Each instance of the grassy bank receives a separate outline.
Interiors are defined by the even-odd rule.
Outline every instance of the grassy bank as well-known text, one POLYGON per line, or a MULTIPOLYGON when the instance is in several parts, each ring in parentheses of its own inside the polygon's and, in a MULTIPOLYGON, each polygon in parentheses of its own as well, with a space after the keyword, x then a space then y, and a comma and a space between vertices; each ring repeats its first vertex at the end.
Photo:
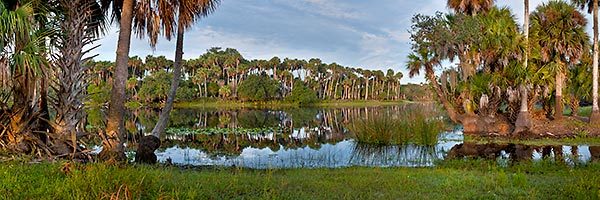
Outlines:
POLYGON ((397 105, 405 103, 411 103, 408 101, 340 101, 323 101, 316 103, 308 105, 303 105, 282 101, 254 102, 225 101, 203 100, 198 101, 188 102, 179 102, 175 103, 175 108, 253 108, 257 107, 259 108, 263 107, 274 108, 297 107, 303 106, 310 107, 365 107, 378 106, 397 105))
POLYGON ((184 170, 168 167, 133 166, 117 167, 100 164, 76 165, 66 174, 61 171, 62 164, 36 164, 0 163, 0 198, 7 199, 93 199, 117 197, 139 199, 226 199, 235 198, 266 199, 390 199, 405 198, 409 199, 504 198, 545 199, 551 198, 584 199, 600 199, 600 164, 596 163, 572 168, 563 164, 544 162, 517 165, 506 168, 499 167, 494 162, 482 161, 447 161, 434 168, 360 168, 325 169, 260 170, 236 169, 204 169, 184 170))

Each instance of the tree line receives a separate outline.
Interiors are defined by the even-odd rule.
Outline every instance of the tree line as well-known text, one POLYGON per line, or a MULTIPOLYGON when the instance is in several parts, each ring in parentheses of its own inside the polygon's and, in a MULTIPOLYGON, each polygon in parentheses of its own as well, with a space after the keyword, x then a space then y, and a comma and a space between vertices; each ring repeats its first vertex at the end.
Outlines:
MULTIPOLYGON (((191 100, 201 98, 215 98, 225 100, 257 101, 283 100, 292 98, 300 103, 311 103, 317 100, 397 100, 401 98, 400 80, 404 75, 391 69, 385 71, 346 67, 340 65, 336 63, 327 64, 316 58, 306 60, 274 57, 268 60, 259 59, 247 60, 236 49, 215 47, 208 50, 197 58, 182 61, 183 79, 182 85, 178 88, 177 97, 181 100, 191 100), (294 98, 299 95, 310 95, 303 99, 294 98)), ((160 102, 166 99, 169 81, 171 80, 174 62, 166 57, 149 55, 143 59, 137 56, 129 58, 128 63, 129 78, 126 85, 130 99, 145 103, 160 102)), ((92 75, 90 93, 105 90, 113 76, 111 72, 114 67, 114 63, 106 61, 92 61, 89 74, 92 75)), ((107 99, 97 98, 101 102, 107 99)))

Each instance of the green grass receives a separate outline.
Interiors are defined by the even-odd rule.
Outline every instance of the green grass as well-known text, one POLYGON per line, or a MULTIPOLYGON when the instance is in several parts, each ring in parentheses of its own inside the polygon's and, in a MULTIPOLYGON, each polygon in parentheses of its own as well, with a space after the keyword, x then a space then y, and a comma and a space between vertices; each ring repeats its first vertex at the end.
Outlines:
POLYGON ((360 167, 332 169, 251 170, 234 168, 226 169, 209 168, 190 170, 169 167, 147 166, 124 166, 120 167, 97 164, 76 165, 69 174, 61 173, 61 164, 48 164, 0 163, 0 199, 107 199, 113 197, 136 199, 399 199, 575 199, 600 199, 600 164, 596 163, 572 168, 561 164, 542 162, 511 166, 505 169, 490 161, 447 161, 433 168, 368 168, 360 167))
POLYGON ((254 102, 226 101, 204 100, 197 100, 199 101, 185 102, 179 102, 175 103, 175 108, 256 108, 254 107, 260 108, 264 107, 271 108, 303 107, 365 107, 376 106, 399 105, 405 103, 411 103, 408 101, 365 101, 361 100, 353 101, 331 100, 323 101, 316 103, 308 105, 299 105, 299 104, 282 101, 254 102))
POLYGON ((358 119, 351 121, 348 125, 349 130, 353 133, 357 142, 362 143, 378 145, 405 144, 433 145, 437 143, 437 136, 443 129, 443 125, 442 121, 427 118, 425 114, 414 112, 405 112, 398 115, 385 115, 381 114, 362 119, 358 119))
MULTIPOLYGON (((585 106, 583 107, 579 107, 578 112, 578 114, 579 116, 588 117, 591 115, 592 107, 590 106, 585 106)), ((572 111, 570 107, 566 107, 563 112, 563 115, 571 115, 572 111)))

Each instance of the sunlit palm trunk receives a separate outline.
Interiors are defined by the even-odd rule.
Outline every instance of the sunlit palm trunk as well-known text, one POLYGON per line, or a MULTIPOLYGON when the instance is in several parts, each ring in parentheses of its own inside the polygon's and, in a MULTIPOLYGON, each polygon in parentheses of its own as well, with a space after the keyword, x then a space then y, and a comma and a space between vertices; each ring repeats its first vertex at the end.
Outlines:
POLYGON ((103 150, 99 155, 100 159, 107 161, 110 160, 122 161, 126 159, 124 152, 123 138, 125 133, 124 128, 124 114, 125 86, 128 74, 128 64, 132 25, 134 2, 134 0, 124 0, 121 14, 118 45, 116 55, 115 71, 113 81, 112 93, 108 113, 108 119, 106 132, 103 139, 103 150))
MULTIPOLYGON (((598 103, 598 49, 598 0, 593 0, 593 57, 593 88, 592 92, 593 98, 592 113, 590 117, 590 123, 597 124, 600 120, 600 115, 598 103)), ((572 111, 575 112, 577 111, 572 111)))
POLYGON ((555 109, 554 118, 555 120, 559 120, 562 118, 563 112, 562 94, 563 82, 563 72, 557 72, 556 77, 555 75, 556 82, 555 101, 555 109))
POLYGON ((367 100, 368 100, 368 96, 369 90, 368 92, 369 86, 369 81, 367 76, 366 83, 365 91, 365 95, 364 99, 367 100))

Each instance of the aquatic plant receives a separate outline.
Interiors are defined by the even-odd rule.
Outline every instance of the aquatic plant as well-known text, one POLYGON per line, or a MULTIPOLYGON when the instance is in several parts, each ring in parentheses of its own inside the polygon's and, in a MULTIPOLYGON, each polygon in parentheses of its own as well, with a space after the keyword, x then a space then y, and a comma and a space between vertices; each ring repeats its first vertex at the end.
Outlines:
POLYGON ((362 119, 351 121, 347 126, 350 131, 354 134, 356 140, 360 143, 365 143, 377 145, 408 144, 433 145, 437 143, 437 136, 443 129, 443 122, 437 119, 431 118, 427 118, 424 114, 416 112, 404 112, 399 115, 391 115, 379 114, 362 119))
POLYGON ((275 134, 283 132, 281 129, 276 127, 270 128, 205 128, 197 129, 182 127, 177 128, 168 128, 165 132, 169 135, 195 135, 202 134, 206 135, 225 134, 248 134, 252 135, 267 134, 273 133, 275 134))

